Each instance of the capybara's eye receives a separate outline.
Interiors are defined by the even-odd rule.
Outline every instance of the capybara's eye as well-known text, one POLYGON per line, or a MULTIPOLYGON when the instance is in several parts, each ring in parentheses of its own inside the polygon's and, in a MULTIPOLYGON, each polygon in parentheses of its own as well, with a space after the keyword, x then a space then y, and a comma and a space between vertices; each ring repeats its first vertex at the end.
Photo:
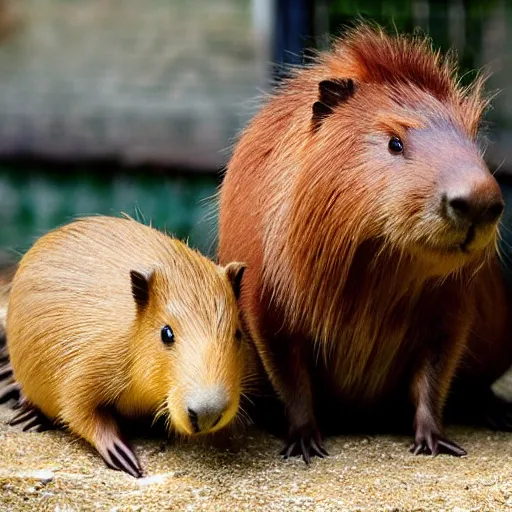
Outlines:
POLYGON ((403 143, 400 138, 396 137, 392 137, 389 141, 388 147, 391 152, 394 153, 398 154, 403 152, 403 143))
POLYGON ((168 325, 167 325, 162 328, 161 333, 161 338, 164 344, 167 345, 174 343, 175 339, 174 334, 170 326, 168 325))
POLYGON ((242 333, 240 329, 236 329, 235 333, 235 337, 236 341, 240 343, 242 339, 242 333))

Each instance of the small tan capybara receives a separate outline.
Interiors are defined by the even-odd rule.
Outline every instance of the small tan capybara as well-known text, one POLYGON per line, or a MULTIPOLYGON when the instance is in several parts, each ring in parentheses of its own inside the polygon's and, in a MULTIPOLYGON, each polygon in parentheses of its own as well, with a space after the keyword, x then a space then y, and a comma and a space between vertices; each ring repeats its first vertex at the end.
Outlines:
POLYGON ((32 407, 24 415, 30 419, 37 410, 93 445, 111 467, 140 477, 143 471, 135 455, 121 436, 113 413, 128 417, 167 415, 171 427, 178 433, 187 436, 214 432, 228 425, 237 414, 244 377, 244 345, 240 333, 236 299, 245 265, 231 262, 223 269, 180 242, 152 228, 126 218, 91 217, 75 221, 40 238, 22 259, 12 282, 7 318, 7 345, 15 380, 21 387, 23 398, 32 407))
POLYGON ((307 463, 312 455, 325 456, 321 433, 338 416, 341 423, 356 414, 380 409, 379 420, 393 415, 392 404, 410 403, 414 405, 415 453, 464 455, 466 451, 443 435, 442 412, 455 372, 464 357, 460 376, 472 376, 468 393, 476 406, 491 384, 511 363, 507 302, 495 250, 498 223, 504 207, 499 187, 483 160, 476 137, 487 101, 482 94, 484 80, 478 77, 467 89, 460 86, 453 61, 433 51, 428 40, 418 37, 390 36, 380 29, 362 24, 351 30, 311 66, 296 71, 253 119, 237 143, 220 192, 219 261, 223 263, 237 259, 248 263, 239 304, 276 394, 284 404, 289 431, 284 457, 301 453, 307 463))

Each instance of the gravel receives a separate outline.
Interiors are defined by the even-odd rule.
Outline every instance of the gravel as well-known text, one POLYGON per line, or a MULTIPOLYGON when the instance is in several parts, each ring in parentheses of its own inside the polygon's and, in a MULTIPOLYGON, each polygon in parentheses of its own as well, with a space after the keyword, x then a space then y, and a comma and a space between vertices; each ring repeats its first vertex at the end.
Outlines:
POLYGON ((155 511, 168 510, 191 511, 285 510, 344 511, 480 511, 512 509, 512 437, 505 433, 497 433, 484 429, 448 428, 449 435, 468 450, 469 456, 459 459, 443 455, 434 458, 423 456, 414 457, 408 451, 411 438, 384 436, 342 436, 325 440, 331 456, 323 460, 315 459, 309 467, 297 458, 285 462, 279 458, 280 440, 258 430, 250 430, 237 453, 195 442, 168 443, 157 437, 132 440, 147 475, 138 480, 122 473, 107 469, 98 455, 84 443, 61 431, 26 433, 5 423, 13 413, 8 407, 0 406, 0 511, 83 511, 88 510, 125 511, 155 511))

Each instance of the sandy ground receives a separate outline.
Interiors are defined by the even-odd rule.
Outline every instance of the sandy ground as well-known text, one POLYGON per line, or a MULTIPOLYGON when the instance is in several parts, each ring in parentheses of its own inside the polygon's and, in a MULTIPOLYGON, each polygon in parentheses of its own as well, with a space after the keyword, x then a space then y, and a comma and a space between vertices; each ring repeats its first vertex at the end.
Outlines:
POLYGON ((512 435, 485 430, 448 429, 450 436, 466 448, 469 455, 461 460, 442 455, 436 458, 411 455, 408 451, 410 439, 406 437, 371 436, 328 438, 325 445, 332 455, 324 460, 316 460, 308 467, 298 459, 283 461, 279 458, 280 440, 258 431, 251 431, 246 442, 237 454, 192 443, 182 444, 165 443, 160 439, 133 440, 147 475, 137 480, 125 474, 107 469, 100 458, 87 446, 64 432, 24 433, 5 424, 13 412, 5 406, 0 406, 0 511, 56 511, 101 510, 117 511, 206 510, 233 511, 237 510, 392 511, 480 511, 512 509, 512 435))

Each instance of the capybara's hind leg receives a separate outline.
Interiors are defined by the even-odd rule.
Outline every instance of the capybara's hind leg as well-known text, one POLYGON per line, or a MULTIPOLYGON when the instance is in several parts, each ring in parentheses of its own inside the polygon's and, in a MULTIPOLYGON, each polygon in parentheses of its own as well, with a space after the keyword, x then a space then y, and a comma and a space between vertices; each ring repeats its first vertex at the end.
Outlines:
POLYGON ((14 426, 19 425, 23 425, 22 429, 27 432, 32 430, 37 432, 41 432, 53 429, 55 426, 51 420, 50 420, 36 407, 27 402, 22 396, 19 402, 19 410, 13 418, 9 421, 9 425, 14 426))
POLYGON ((9 362, 0 365, 0 404, 7 402, 12 399, 20 401, 21 397, 21 389, 19 384, 15 381, 12 368, 9 362))
MULTIPOLYGON (((9 362, 9 357, 7 349, 6 338, 4 327, 0 324, 0 365, 2 365, 9 362)), ((1 310, 0 312, 0 321, 1 319, 1 310)))
POLYGON ((143 472, 139 462, 133 451, 126 442, 122 440, 117 423, 110 412, 103 408, 98 408, 92 411, 86 411, 80 409, 72 411, 63 411, 62 419, 73 433, 81 437, 93 445, 105 461, 108 466, 113 469, 123 471, 137 478, 143 476, 143 472), (67 418, 74 418, 68 422, 67 418))

